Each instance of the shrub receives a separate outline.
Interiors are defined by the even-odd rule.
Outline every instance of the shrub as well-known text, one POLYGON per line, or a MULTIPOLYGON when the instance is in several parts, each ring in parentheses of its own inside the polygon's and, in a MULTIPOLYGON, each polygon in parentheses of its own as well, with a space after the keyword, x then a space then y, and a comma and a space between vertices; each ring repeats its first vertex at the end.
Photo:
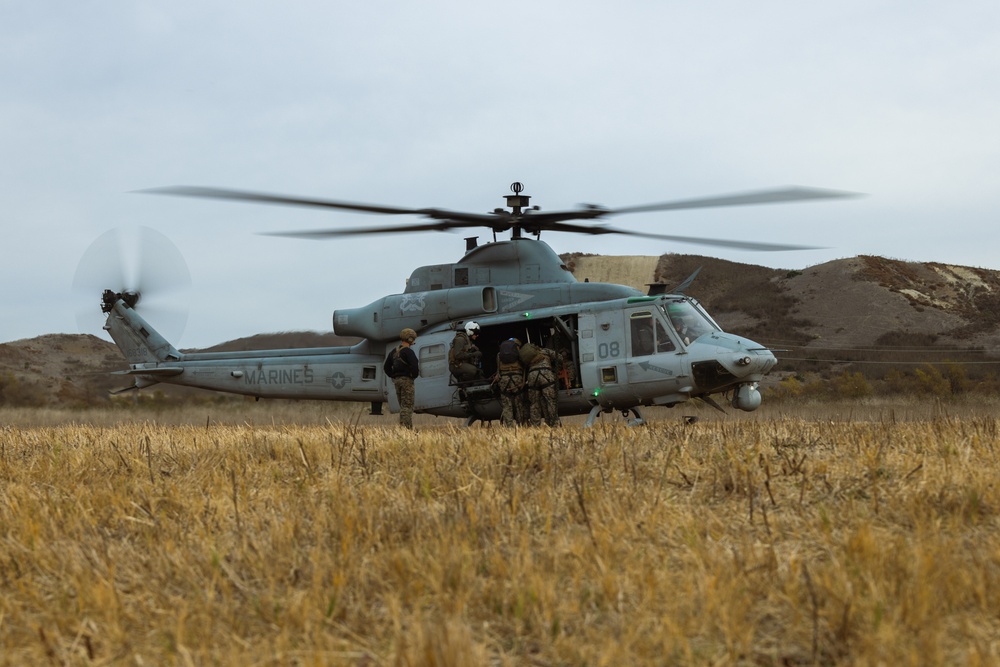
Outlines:
POLYGON ((845 371, 831 380, 831 387, 833 392, 837 397, 846 398, 862 398, 872 395, 873 391, 871 386, 860 371, 851 372, 845 371))
POLYGON ((0 405, 6 405, 18 407, 37 407, 47 404, 44 390, 37 384, 23 382, 11 373, 0 374, 0 405))
POLYGON ((919 368, 915 370, 915 374, 918 388, 921 393, 928 394, 940 397, 945 397, 951 395, 951 385, 938 368, 929 365, 922 369, 919 368))

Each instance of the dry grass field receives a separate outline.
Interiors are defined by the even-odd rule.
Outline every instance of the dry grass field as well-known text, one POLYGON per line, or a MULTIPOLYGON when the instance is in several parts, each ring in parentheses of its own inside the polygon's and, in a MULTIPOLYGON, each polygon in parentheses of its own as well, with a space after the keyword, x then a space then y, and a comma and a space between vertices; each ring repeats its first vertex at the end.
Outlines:
POLYGON ((640 429, 605 422, 592 429, 457 428, 451 421, 419 422, 415 433, 354 418, 240 421, 196 415, 186 423, 167 414, 70 424, 54 416, 0 415, 0 521, 0 663, 74 665, 939 665, 1000 663, 1000 431, 996 417, 926 407, 912 415, 900 409, 830 414, 755 413, 752 419, 658 420, 640 429))

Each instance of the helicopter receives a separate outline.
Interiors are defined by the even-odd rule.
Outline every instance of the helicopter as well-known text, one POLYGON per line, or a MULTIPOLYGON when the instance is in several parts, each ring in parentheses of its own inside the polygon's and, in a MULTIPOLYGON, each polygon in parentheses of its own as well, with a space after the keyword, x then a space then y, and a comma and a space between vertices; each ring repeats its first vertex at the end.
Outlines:
POLYGON ((586 415, 588 427, 603 413, 620 412, 632 425, 645 423, 642 407, 675 406, 697 398, 725 413, 715 395, 737 410, 754 411, 761 405, 760 381, 778 363, 772 350, 749 339, 723 331, 698 300, 684 293, 695 275, 669 291, 665 284, 651 284, 646 293, 629 286, 578 281, 560 257, 540 237, 543 232, 628 235, 669 241, 764 251, 812 249, 807 246, 657 234, 582 222, 630 213, 844 198, 857 193, 806 187, 793 187, 612 209, 589 204, 574 210, 547 212, 533 206, 521 183, 515 181, 503 207, 488 213, 465 213, 436 208, 406 208, 196 186, 175 186, 139 191, 145 193, 422 217, 422 223, 268 233, 275 236, 311 239, 406 232, 443 231, 483 227, 493 232, 493 240, 480 245, 477 237, 467 237, 465 255, 455 263, 421 266, 412 272, 402 293, 387 295, 363 307, 334 310, 332 318, 334 334, 362 339, 356 345, 233 352, 180 352, 137 312, 141 290, 118 286, 105 289, 100 300, 106 330, 126 359, 133 385, 118 391, 139 390, 162 382, 261 398, 312 399, 371 403, 371 414, 380 415, 386 403, 393 414, 400 410, 391 379, 383 371, 383 360, 397 346, 401 329, 412 328, 418 333, 414 348, 421 372, 415 380, 414 413, 465 419, 466 426, 500 419, 501 407, 494 378, 499 343, 515 337, 556 351, 558 359, 557 403, 559 416, 586 415), (482 379, 460 382, 449 372, 448 349, 457 331, 472 320, 479 324, 482 379))

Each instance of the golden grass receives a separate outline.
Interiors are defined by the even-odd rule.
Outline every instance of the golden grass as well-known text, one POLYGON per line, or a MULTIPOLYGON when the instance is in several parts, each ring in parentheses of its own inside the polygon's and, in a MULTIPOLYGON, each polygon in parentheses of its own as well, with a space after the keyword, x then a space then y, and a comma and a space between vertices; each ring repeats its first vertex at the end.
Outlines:
POLYGON ((794 665, 997 664, 1000 660, 999 424, 993 417, 937 418, 920 421, 747 420, 655 423, 640 429, 605 424, 589 430, 422 427, 417 432, 348 423, 289 425, 123 423, 107 426, 4 427, 0 432, 0 664, 438 665, 618 665, 633 664, 794 665))

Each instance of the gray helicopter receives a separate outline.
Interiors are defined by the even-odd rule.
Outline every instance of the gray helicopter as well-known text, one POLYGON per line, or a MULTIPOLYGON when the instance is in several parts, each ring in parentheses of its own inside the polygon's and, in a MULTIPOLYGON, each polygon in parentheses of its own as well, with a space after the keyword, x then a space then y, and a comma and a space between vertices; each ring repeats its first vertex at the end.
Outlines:
POLYGON ((352 346, 231 352, 180 353, 137 312, 141 292, 121 287, 104 291, 100 308, 107 316, 104 326, 125 357, 134 390, 165 382, 263 398, 307 399, 367 402, 378 415, 386 402, 393 413, 400 411, 392 383, 383 371, 383 360, 397 343, 401 328, 413 328, 418 334, 414 348, 420 363, 420 375, 415 381, 415 412, 464 419, 468 425, 500 419, 501 408, 493 377, 499 343, 513 337, 555 349, 562 361, 558 374, 558 409, 560 416, 586 414, 588 427, 602 413, 618 411, 632 423, 643 423, 642 406, 675 406, 696 397, 724 412, 713 396, 720 395, 734 408, 752 412, 762 403, 757 384, 777 363, 772 351, 754 341, 724 332, 697 300, 683 293, 692 278, 669 292, 664 285, 652 285, 647 293, 622 285, 578 282, 559 256, 539 238, 542 232, 620 234, 664 240, 763 251, 809 249, 803 246, 654 234, 578 222, 630 213, 841 198, 856 194, 824 189, 796 187, 612 209, 595 206, 547 213, 531 207, 520 183, 514 183, 503 207, 484 214, 454 212, 435 208, 411 209, 224 189, 182 186, 142 191, 150 193, 311 207, 394 215, 417 215, 429 220, 423 223, 276 233, 272 235, 314 239, 360 235, 485 227, 493 232, 493 241, 480 245, 475 237, 468 239, 465 255, 456 263, 420 267, 413 271, 402 293, 386 296, 360 308, 334 310, 334 333, 363 339, 352 346), (448 371, 448 348, 456 333, 468 320, 479 323, 483 379, 459 383, 448 371), (509 240, 497 240, 497 234, 507 232, 509 240))

